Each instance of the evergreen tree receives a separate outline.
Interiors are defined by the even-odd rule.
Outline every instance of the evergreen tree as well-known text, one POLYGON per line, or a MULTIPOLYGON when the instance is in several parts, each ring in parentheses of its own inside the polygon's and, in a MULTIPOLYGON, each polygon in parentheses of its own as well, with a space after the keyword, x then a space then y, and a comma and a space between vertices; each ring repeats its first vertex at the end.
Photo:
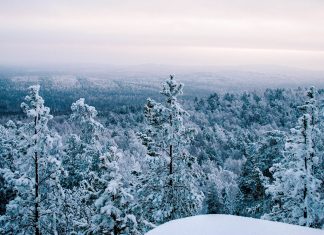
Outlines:
POLYGON ((178 96, 182 94, 183 85, 175 81, 172 75, 163 85, 161 93, 167 99, 164 105, 149 98, 145 107, 145 118, 147 125, 145 132, 140 134, 143 143, 147 148, 147 165, 149 169, 142 177, 143 186, 139 191, 142 208, 148 220, 155 223, 161 223, 170 220, 186 216, 195 215, 201 210, 203 195, 198 186, 195 178, 199 173, 199 168, 195 158, 189 155, 186 147, 192 139, 195 131, 191 128, 187 128, 184 124, 184 118, 188 117, 188 113, 181 107, 177 100, 178 96))
POLYGON ((28 233, 41 234, 57 234, 57 224, 60 217, 59 204, 59 200, 61 188, 59 179, 62 171, 60 159, 60 154, 61 144, 59 136, 48 129, 48 121, 52 119, 49 108, 44 106, 44 101, 39 94, 39 85, 29 87, 29 94, 25 99, 27 103, 22 103, 22 109, 32 121, 24 124, 20 128, 18 148, 20 154, 14 159, 15 170, 13 171, 9 168, 3 169, 5 181, 14 188, 15 194, 15 198, 8 203, 6 210, 6 214, 1 217, 1 232, 4 234, 24 234, 28 233))
POLYGON ((71 105, 72 113, 70 117, 70 122, 76 129, 76 133, 68 136, 64 150, 65 150, 63 165, 67 172, 67 176, 63 177, 64 193, 64 198, 62 202, 62 208, 65 220, 70 226, 66 228, 70 231, 83 233, 89 229, 92 223, 92 218, 95 213, 95 201, 98 197, 98 188, 104 187, 103 185, 97 186, 98 182, 100 182, 101 172, 99 167, 100 163, 100 157, 104 151, 100 138, 104 127, 96 120, 97 112, 95 107, 86 104, 84 98, 79 99, 71 105))
POLYGON ((77 129, 77 133, 69 136, 65 148, 65 157, 63 161, 64 166, 68 173, 68 177, 64 181, 64 186, 70 189, 73 187, 79 187, 81 181, 85 179, 89 175, 89 171, 97 170, 100 162, 99 160, 102 150, 102 145, 99 140, 104 127, 96 120, 97 112, 95 107, 87 105, 84 99, 81 98, 71 105, 72 113, 70 117, 70 120, 77 129))
POLYGON ((204 167, 203 169, 206 176, 206 193, 205 191, 206 198, 207 208, 207 213, 214 214, 237 214, 237 210, 239 204, 237 200, 239 193, 239 189, 237 181, 237 175, 230 171, 224 169, 218 166, 213 162, 209 160, 209 161, 203 163, 204 167))
POLYGON ((285 133, 281 131, 273 130, 275 131, 267 131, 261 139, 257 144, 258 145, 257 152, 257 163, 258 167, 263 175, 272 179, 272 175, 270 172, 270 168, 271 168, 273 164, 278 163, 283 157, 285 142, 286 141, 285 137, 285 133))
POLYGON ((319 191, 321 182, 313 172, 319 165, 319 161, 317 147, 319 131, 318 130, 318 110, 315 97, 316 92, 313 86, 307 93, 308 100, 300 108, 304 114, 299 118, 297 127, 292 129, 290 136, 286 142, 284 158, 278 163, 273 165, 270 171, 273 175, 274 180, 273 183, 266 183, 267 192, 272 196, 273 206, 271 212, 263 216, 263 218, 311 227, 315 227, 316 221, 323 217, 323 202, 320 197, 319 191))
POLYGON ((131 208, 134 198, 129 187, 123 178, 118 162, 122 155, 118 153, 116 147, 110 147, 109 152, 100 157, 101 161, 100 170, 103 172, 97 180, 102 187, 97 188, 97 198, 94 204, 96 209, 90 230, 95 234, 112 234, 116 235, 123 234, 139 234, 136 217, 131 213, 131 208))
POLYGON ((7 183, 4 178, 2 174, 6 172, 5 168, 12 172, 14 172, 16 168, 14 163, 14 159, 16 159, 18 154, 17 146, 17 142, 18 138, 17 137, 19 134, 17 125, 13 121, 9 120, 4 126, 0 125, 0 170, 0 215, 4 214, 6 209, 6 205, 14 198, 15 193, 14 188, 7 183))
POLYGON ((261 172, 258 166, 257 161, 257 144, 252 144, 247 147, 246 154, 246 160, 243 166, 242 173, 239 182, 239 186, 241 194, 241 205, 240 214, 247 216, 256 217, 260 217, 260 211, 262 211, 263 201, 265 197, 265 192, 264 187, 262 184, 261 176, 261 172))

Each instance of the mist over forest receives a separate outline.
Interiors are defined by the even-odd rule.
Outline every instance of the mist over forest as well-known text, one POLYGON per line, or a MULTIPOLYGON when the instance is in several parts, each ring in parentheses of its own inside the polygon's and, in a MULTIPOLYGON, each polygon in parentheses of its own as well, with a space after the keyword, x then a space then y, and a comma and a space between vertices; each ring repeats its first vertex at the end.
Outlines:
POLYGON ((19 105, 25 94, 25 90, 31 85, 39 83, 42 87, 42 91, 52 112, 61 114, 70 112, 70 104, 79 97, 84 97, 101 112, 105 112, 117 109, 121 106, 143 105, 147 97, 159 97, 158 93, 161 84, 170 73, 176 75, 178 79, 185 83, 186 91, 183 96, 184 100, 199 97, 206 97, 214 92, 222 94, 228 92, 241 93, 245 91, 255 91, 259 93, 268 88, 288 88, 308 87, 314 85, 320 88, 324 85, 324 72, 277 66, 227 66, 223 67, 179 66, 147 64, 143 65, 131 66, 94 65, 54 66, 50 68, 45 66, 37 67, 20 67, 4 66, 0 67, 1 98, 0 113, 17 114, 21 112, 19 105))

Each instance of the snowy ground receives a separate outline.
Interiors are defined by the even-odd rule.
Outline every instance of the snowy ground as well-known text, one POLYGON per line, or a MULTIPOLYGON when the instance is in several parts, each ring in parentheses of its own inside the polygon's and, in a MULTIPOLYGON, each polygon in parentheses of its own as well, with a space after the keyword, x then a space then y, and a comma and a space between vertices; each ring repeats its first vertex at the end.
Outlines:
POLYGON ((198 216, 190 217, 182 219, 171 221, 160 226, 150 231, 145 235, 324 235, 324 230, 314 229, 293 225, 250 218, 227 215, 200 215, 198 216))

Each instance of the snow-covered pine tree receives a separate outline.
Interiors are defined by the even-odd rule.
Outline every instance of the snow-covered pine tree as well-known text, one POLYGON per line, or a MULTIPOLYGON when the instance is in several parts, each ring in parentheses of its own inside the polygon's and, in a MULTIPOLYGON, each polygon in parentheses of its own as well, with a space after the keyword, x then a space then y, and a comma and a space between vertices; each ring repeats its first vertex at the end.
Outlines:
POLYGON ((1 160, 0 164, 0 168, 9 168, 13 170, 14 166, 13 161, 15 157, 17 154, 17 142, 18 128, 16 124, 12 121, 10 119, 5 125, 5 126, 0 125, 0 156, 1 160))
POLYGON ((100 122, 96 120, 97 113, 96 108, 87 104, 86 105, 84 97, 79 99, 71 105, 72 113, 70 117, 70 122, 76 128, 76 133, 70 135, 67 139, 65 147, 63 163, 64 168, 67 172, 67 176, 63 177, 64 197, 62 201, 62 211, 65 216, 66 223, 69 223, 68 228, 70 232, 83 233, 90 228, 92 218, 95 213, 94 201, 98 198, 97 192, 98 188, 97 184, 101 174, 99 167, 100 163, 100 157, 103 151, 103 147, 100 141, 101 134, 104 129, 100 122))
POLYGON ((4 214, 6 205, 9 201, 13 199, 15 194, 13 187, 7 184, 2 174, 8 170, 14 172, 16 168, 14 163, 14 159, 16 159, 18 154, 17 145, 18 127, 14 122, 10 120, 6 124, 5 126, 0 125, 0 183, 0 215, 4 214))
POLYGON ((90 170, 97 170, 100 162, 99 159, 102 150, 102 146, 99 139, 101 133, 104 128, 96 119, 97 113, 95 107, 86 104, 84 98, 81 98, 71 105, 72 113, 69 120, 75 125, 79 132, 75 134, 71 134, 68 138, 65 148, 65 157, 63 161, 63 164, 68 173, 68 177, 64 181, 64 186, 71 189, 72 187, 79 186, 80 182, 86 178, 90 170))
POLYGON ((76 126, 81 129, 80 130, 80 136, 81 140, 88 144, 92 144, 96 143, 97 140, 99 140, 100 134, 103 127, 96 119, 98 113, 95 108, 95 107, 89 105, 85 103, 85 98, 81 98, 71 105, 71 107, 72 113, 70 119, 75 122, 76 126))
POLYGON ((324 214, 323 207, 323 201, 321 201, 319 193, 321 181, 315 177, 314 171, 318 166, 319 161, 318 157, 317 144, 319 131, 318 130, 318 110, 316 100, 316 90, 312 86, 307 93, 307 100, 304 105, 300 106, 303 114, 299 119, 297 127, 292 129, 285 146, 284 158, 278 163, 273 165, 270 171, 273 175, 274 181, 271 183, 266 183, 266 192, 272 196, 273 206, 271 212, 263 216, 263 218, 278 221, 306 226, 310 227, 314 227, 316 221, 322 218, 324 214))
POLYGON ((61 145, 60 138, 57 134, 51 132, 47 125, 49 120, 52 119, 49 108, 44 106, 44 100, 39 94, 40 86, 36 85, 29 88, 29 94, 25 99, 27 103, 22 103, 21 107, 31 120, 21 126, 19 132, 18 144, 19 156, 14 159, 15 170, 14 172, 9 169, 4 169, 4 179, 14 188, 15 194, 15 198, 7 205, 6 214, 1 217, 1 233, 6 234, 58 234, 57 225, 60 215, 58 199, 60 192, 60 177, 62 170, 59 158, 61 145))
POLYGON ((272 181, 272 175, 269 171, 270 167, 275 163, 278 163, 283 157, 283 150, 285 142, 284 133, 277 131, 271 131, 269 132, 265 132, 259 140, 249 145, 245 149, 245 154, 246 160, 243 165, 241 175, 239 179, 240 195, 241 198, 239 214, 250 217, 259 218, 264 214, 269 212, 269 196, 265 193, 265 189, 263 183, 264 176, 269 177, 272 181))
POLYGON ((100 157, 101 162, 100 166, 101 176, 97 178, 96 196, 97 198, 94 204, 96 209, 90 229, 91 232, 95 234, 111 234, 115 235, 126 234, 140 234, 137 228, 137 222, 136 217, 132 214, 131 209, 134 197, 131 195, 131 191, 121 173, 118 161, 122 158, 122 154, 118 152, 116 147, 110 147, 108 152, 100 157))
POLYGON ((286 139, 285 138, 285 132, 284 132, 276 130, 272 131, 268 131, 263 134, 261 139, 257 142, 257 146, 258 144, 256 155, 257 153, 257 163, 258 167, 264 176, 272 178, 272 174, 269 171, 273 164, 277 163, 282 160, 283 156, 283 151, 285 144, 286 139))
POLYGON ((196 175, 199 174, 199 168, 195 158, 189 155, 186 147, 193 138, 195 130, 184 125, 184 118, 189 116, 177 101, 177 97, 182 94, 183 85, 174 80, 172 75, 164 84, 161 93, 166 99, 164 104, 159 103, 149 98, 144 111, 147 129, 139 135, 147 149, 147 166, 148 168, 142 176, 142 188, 139 189, 139 195, 141 202, 142 208, 146 218, 153 223, 159 223, 178 218, 197 214, 200 210, 202 205, 203 195, 197 184, 196 175))
POLYGON ((260 211, 264 211, 262 209, 263 205, 263 201, 265 197, 265 192, 263 184, 262 186, 261 172, 259 168, 258 161, 258 148, 257 144, 253 143, 247 146, 245 150, 245 154, 246 160, 242 168, 242 172, 239 179, 239 186, 241 194, 239 195, 241 200, 239 214, 251 217, 258 218, 263 214, 260 215, 260 211))
POLYGON ((215 162, 209 160, 203 163, 203 170, 206 177, 205 193, 206 197, 206 209, 207 213, 214 214, 236 214, 238 205, 239 204, 237 200, 239 192, 239 189, 237 179, 237 175, 232 172, 233 171, 226 170, 221 167, 217 166, 215 162))
POLYGON ((84 179, 84 176, 88 170, 90 166, 90 160, 88 160, 88 156, 85 156, 84 151, 84 145, 78 135, 72 134, 67 137, 64 148, 64 154, 62 163, 67 173, 67 175, 63 178, 62 183, 63 187, 67 189, 71 189, 74 187, 79 187, 80 182, 84 179))

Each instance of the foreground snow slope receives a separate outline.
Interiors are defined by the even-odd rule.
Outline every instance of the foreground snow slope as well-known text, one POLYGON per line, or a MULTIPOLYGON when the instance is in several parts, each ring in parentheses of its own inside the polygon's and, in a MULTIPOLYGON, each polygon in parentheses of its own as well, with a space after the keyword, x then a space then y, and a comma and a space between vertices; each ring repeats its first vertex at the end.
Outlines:
POLYGON ((150 231, 145 235, 324 235, 324 230, 315 229, 299 226, 263 220, 229 215, 200 215, 176 220, 168 222, 150 231))

